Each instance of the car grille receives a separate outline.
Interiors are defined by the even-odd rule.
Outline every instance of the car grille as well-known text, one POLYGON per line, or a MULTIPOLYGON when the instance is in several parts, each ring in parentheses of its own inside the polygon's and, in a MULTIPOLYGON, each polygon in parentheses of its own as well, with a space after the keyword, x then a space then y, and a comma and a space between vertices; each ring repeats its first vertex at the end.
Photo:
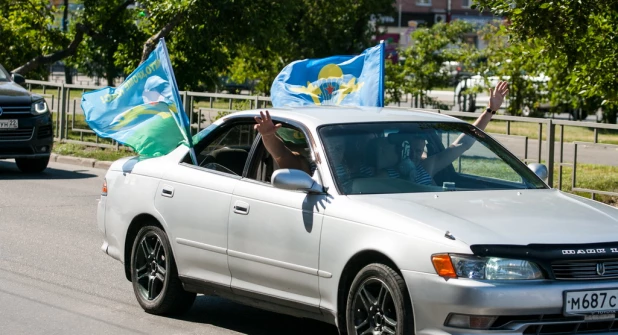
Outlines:
POLYGON ((8 130, 0 130, 0 141, 15 141, 28 140, 32 138, 33 132, 33 127, 26 127, 28 128, 23 128, 8 130))
POLYGON ((614 259, 609 259, 607 260, 590 260, 578 261, 558 262, 552 263, 552 269, 555 279, 562 280, 593 280, 614 279, 618 278, 618 260, 614 259))
POLYGON ((44 126, 40 126, 37 133, 37 137, 40 138, 44 138, 52 136, 52 126, 50 125, 46 125, 44 126))
POLYGON ((523 334, 542 334, 546 335, 563 334, 609 333, 614 333, 618 332, 618 319, 609 319, 601 321, 585 321, 583 316, 566 317, 561 314, 553 314, 549 315, 537 315, 515 316, 500 316, 493 324, 492 330, 518 330, 523 331, 523 334))
POLYGON ((31 111, 31 107, 29 106, 0 106, 2 109, 2 115, 0 115, 0 118, 5 119, 18 119, 32 117, 31 111))

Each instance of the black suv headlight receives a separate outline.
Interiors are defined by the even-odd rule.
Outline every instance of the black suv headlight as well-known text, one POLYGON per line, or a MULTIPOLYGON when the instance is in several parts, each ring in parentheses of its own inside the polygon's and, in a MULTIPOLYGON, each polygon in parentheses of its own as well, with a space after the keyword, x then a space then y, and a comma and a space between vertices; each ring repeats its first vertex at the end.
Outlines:
POLYGON ((47 104, 45 100, 39 100, 32 103, 31 113, 34 115, 40 115, 45 113, 49 111, 48 105, 47 104))

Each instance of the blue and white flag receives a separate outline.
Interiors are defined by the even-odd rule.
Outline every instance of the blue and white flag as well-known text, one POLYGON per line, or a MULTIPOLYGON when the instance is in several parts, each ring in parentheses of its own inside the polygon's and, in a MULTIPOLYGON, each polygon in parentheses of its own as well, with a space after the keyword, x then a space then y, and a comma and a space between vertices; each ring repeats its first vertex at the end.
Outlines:
POLYGON ((155 49, 143 63, 139 65, 118 88, 108 87, 83 94, 81 105, 85 115, 87 124, 100 137, 111 138, 122 144, 132 147, 140 156, 153 157, 165 155, 173 150, 181 143, 191 148, 193 146, 189 122, 183 107, 167 50, 164 40, 162 38, 155 49))
POLYGON ((271 89, 271 98, 273 107, 319 105, 338 105, 371 106, 384 107, 384 45, 382 41, 379 45, 365 50, 360 55, 352 56, 335 56, 319 59, 308 59, 292 62, 283 69, 274 80, 271 89))

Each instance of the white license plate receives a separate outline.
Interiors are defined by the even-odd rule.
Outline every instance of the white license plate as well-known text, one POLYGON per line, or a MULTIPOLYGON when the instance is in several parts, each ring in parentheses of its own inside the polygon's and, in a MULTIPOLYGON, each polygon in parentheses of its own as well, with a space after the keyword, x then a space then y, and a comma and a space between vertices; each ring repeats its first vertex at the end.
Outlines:
POLYGON ((618 309, 618 289, 606 289, 602 290, 569 291, 564 292, 564 301, 563 305, 565 315, 581 314, 614 314, 618 309))
POLYGON ((11 119, 9 120, 0 120, 0 129, 14 129, 18 128, 18 120, 16 119, 11 119))

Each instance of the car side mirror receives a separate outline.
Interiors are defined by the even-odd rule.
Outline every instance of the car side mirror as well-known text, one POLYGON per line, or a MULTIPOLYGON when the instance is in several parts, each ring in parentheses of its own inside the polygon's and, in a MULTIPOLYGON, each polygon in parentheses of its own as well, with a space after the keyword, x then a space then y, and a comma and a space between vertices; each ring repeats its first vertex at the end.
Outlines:
POLYGON ((545 181, 547 179, 548 175, 548 171, 547 167, 543 164, 537 163, 532 163, 527 166, 535 173, 535 174, 543 180, 545 181))
POLYGON ((293 169, 278 169, 272 174, 271 181, 274 187, 287 190, 300 191, 308 193, 323 193, 323 187, 304 171, 293 169))
POLYGON ((25 80, 23 76, 17 73, 12 73, 12 80, 16 83, 20 85, 21 85, 25 84, 25 80))

